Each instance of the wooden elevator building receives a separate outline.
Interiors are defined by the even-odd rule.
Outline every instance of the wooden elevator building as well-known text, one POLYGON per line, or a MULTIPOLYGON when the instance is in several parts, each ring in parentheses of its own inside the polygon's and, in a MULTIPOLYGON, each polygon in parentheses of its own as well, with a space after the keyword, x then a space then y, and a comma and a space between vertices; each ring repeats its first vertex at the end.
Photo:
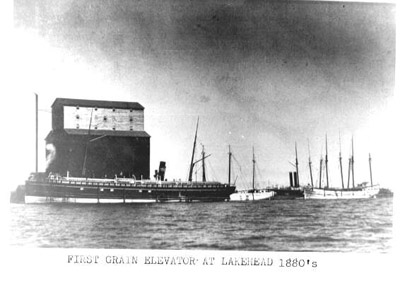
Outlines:
POLYGON ((63 176, 88 177, 96 178, 133 177, 137 179, 149 179, 150 169, 150 136, 144 130, 144 107, 138 103, 134 102, 105 101, 57 98, 52 105, 52 129, 46 138, 46 158, 48 163, 46 172, 58 173, 63 176))

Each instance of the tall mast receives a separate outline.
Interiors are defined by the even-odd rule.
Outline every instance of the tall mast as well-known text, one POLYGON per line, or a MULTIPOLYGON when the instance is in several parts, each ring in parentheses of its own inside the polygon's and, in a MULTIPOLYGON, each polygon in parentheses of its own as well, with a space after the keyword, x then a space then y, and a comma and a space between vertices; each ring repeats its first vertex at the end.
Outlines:
POLYGON ((204 144, 202 147, 202 181, 205 182, 206 182, 205 164, 205 157, 204 144))
POLYGON ((339 157, 340 171, 341 175, 342 189, 344 189, 344 183, 343 176, 342 163, 341 148, 341 140, 340 131, 339 133, 339 147, 340 145, 339 157))
POLYGON ((349 160, 348 171, 348 179, 347 188, 349 189, 350 184, 351 168, 352 160, 350 156, 349 160))
POLYGON ((191 159, 189 175, 189 182, 193 181, 192 180, 193 168, 194 164, 193 163, 195 151, 196 146, 197 134, 199 121, 199 117, 198 116, 196 128, 194 141, 192 154, 191 159))
POLYGON ((85 146, 85 151, 84 160, 82 168, 82 176, 85 176, 86 174, 86 166, 87 156, 88 146, 90 142, 90 134, 92 119, 93 110, 92 108, 89 124, 88 135, 88 139, 85 146))
POLYGON ((297 142, 295 142, 295 154, 296 158, 295 162, 296 168, 296 178, 295 183, 296 181, 295 187, 299 187, 299 179, 298 164, 297 148, 297 142))
POLYGON ((326 180, 327 184, 327 188, 329 188, 329 184, 328 171, 328 154, 327 139, 327 134, 326 137, 326 155, 325 159, 326 169, 325 167, 326 171, 326 175, 327 181, 326 180))
POLYGON ((309 160, 309 164, 310 174, 311 184, 311 188, 313 188, 313 179, 312 170, 312 166, 310 154, 310 148, 309 141, 308 139, 308 144, 309 160))
POLYGON ((35 92, 35 105, 36 123, 36 138, 35 136, 36 142, 36 148, 35 165, 35 172, 38 173, 38 96, 35 92))
POLYGON ((228 157, 229 155, 228 161, 229 159, 228 168, 228 186, 230 186, 231 176, 231 157, 232 155, 230 146, 229 144, 229 148, 228 157))
POLYGON ((253 161, 252 159, 253 165, 253 172, 252 183, 252 187, 254 191, 255 185, 255 163, 256 163, 255 159, 254 150, 254 145, 253 148, 253 161))
POLYGON ((320 163, 319 178, 319 187, 321 190, 322 178, 322 170, 323 160, 322 155, 321 153, 320 163))
POLYGON ((351 166, 352 170, 352 182, 353 188, 355 188, 355 184, 354 171, 354 151, 353 136, 352 139, 352 168, 351 166))
POLYGON ((372 166, 371 162, 372 162, 371 158, 371 154, 369 152, 369 164, 370 174, 370 178, 371 188, 373 185, 372 170, 372 166))

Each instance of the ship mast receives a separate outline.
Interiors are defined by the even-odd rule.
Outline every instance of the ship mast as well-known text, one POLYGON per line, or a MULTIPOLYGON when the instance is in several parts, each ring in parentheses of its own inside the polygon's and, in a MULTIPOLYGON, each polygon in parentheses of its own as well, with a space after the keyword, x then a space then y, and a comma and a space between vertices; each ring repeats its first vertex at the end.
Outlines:
POLYGON ((347 189, 350 185, 350 175, 352 178, 352 182, 353 190, 355 187, 354 170, 354 147, 353 138, 352 136, 351 145, 352 151, 351 155, 349 159, 348 179, 347 189))
POLYGON ((230 186, 231 176, 231 159, 232 155, 230 146, 229 144, 229 148, 228 157, 229 155, 228 161, 229 159, 228 166, 228 186, 230 186))
POLYGON ((370 179, 371 187, 373 187, 373 183, 372 172, 372 166, 371 161, 372 163, 371 155, 369 152, 369 163, 370 175, 370 179))
POLYGON ((86 174, 86 166, 87 156, 88 146, 90 142, 90 134, 92 119, 93 109, 92 109, 89 123, 88 134, 88 139, 85 146, 85 151, 84 160, 82 168, 82 176, 85 176, 86 174))
POLYGON ((38 173, 38 96, 35 92, 35 105, 36 105, 35 109, 36 121, 36 151, 35 168, 35 172, 38 173))
POLYGON ((205 164, 205 156, 204 145, 202 145, 202 181, 205 182, 206 182, 205 164))
POLYGON ((355 188, 355 184, 354 171, 354 151, 353 136, 352 139, 352 155, 351 159, 352 167, 351 165, 352 173, 352 182, 353 188, 355 188))
POLYGON ((295 160, 296 172, 295 187, 299 187, 299 179, 298 164, 297 148, 297 142, 295 142, 295 154, 296 158, 295 160))
POLYGON ((325 167, 326 171, 326 175, 327 181, 326 179, 327 184, 327 188, 329 188, 329 184, 328 169, 328 154, 327 139, 327 134, 326 137, 326 155, 325 159, 326 169, 325 167))
POLYGON ((255 159, 254 150, 254 145, 253 147, 253 161, 252 159, 253 165, 253 170, 252 183, 252 187, 254 191, 255 188, 255 163, 256 163, 255 159))
POLYGON ((310 154, 310 148, 309 141, 308 139, 308 144, 309 160, 309 166, 310 174, 311 184, 311 188, 313 188, 313 181, 312 168, 312 164, 310 154))
POLYGON ((321 154, 320 163, 319 178, 319 189, 321 189, 322 175, 322 171, 323 161, 322 152, 321 154))
POLYGON ((348 180, 347 187, 349 190, 350 183, 351 169, 351 160, 352 160, 350 156, 349 160, 348 169, 348 180))
POLYGON ((340 145, 339 157, 340 171, 341 175, 342 189, 344 189, 344 183, 343 176, 342 163, 341 148, 341 140, 340 131, 339 133, 339 147, 340 145))
POLYGON ((192 154, 191 159, 189 175, 189 182, 193 181, 192 180, 193 169, 194 165, 193 160, 194 162, 194 157, 196 145, 197 135, 199 121, 199 117, 197 120, 197 123, 196 128, 194 141, 192 154))

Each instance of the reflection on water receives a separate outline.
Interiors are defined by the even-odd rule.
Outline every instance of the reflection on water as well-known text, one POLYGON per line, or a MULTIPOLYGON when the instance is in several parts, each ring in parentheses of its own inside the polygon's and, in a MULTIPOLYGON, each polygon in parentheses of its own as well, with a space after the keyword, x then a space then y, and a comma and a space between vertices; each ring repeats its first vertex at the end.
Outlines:
POLYGON ((10 205, 11 218, 10 225, 10 246, 68 248, 177 249, 252 250, 275 251, 316 251, 389 252, 392 244, 392 198, 381 199, 351 200, 283 200, 241 203, 170 203, 110 205, 104 204, 87 205, 59 204, 48 204, 34 205, 16 204, 10 205))

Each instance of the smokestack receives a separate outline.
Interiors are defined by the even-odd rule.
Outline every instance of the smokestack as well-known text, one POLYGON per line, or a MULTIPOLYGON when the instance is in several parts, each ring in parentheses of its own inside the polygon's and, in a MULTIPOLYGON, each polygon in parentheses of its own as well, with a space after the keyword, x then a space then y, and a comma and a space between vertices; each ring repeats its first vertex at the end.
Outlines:
POLYGON ((290 186, 291 187, 293 187, 294 186, 293 181, 293 172, 289 172, 290 186))
POLYGON ((159 174, 161 182, 162 181, 164 181, 166 168, 166 162, 162 161, 160 161, 159 170, 159 174))
POLYGON ((293 176, 294 180, 293 179, 294 187, 297 187, 295 188, 299 187, 298 180, 298 176, 297 172, 293 172, 293 176))

